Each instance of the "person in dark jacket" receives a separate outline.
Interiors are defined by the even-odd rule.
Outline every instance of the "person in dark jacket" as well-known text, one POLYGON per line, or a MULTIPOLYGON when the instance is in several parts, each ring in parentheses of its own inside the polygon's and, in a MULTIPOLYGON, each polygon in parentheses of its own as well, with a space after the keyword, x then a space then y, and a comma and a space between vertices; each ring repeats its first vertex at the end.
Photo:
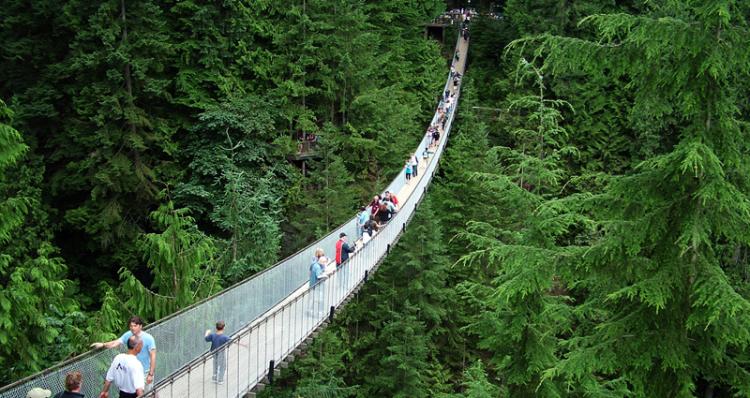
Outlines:
POLYGON ((84 398, 84 394, 81 393, 82 383, 82 376, 81 372, 77 371, 73 371, 66 374, 65 381, 65 390, 55 395, 54 398, 84 398))
POLYGON ((226 350, 221 348, 230 341, 230 338, 224 334, 225 325, 225 321, 218 321, 216 324, 216 330, 213 334, 210 329, 205 330, 204 338, 206 342, 211 342, 210 352, 213 352, 213 372, 212 381, 218 384, 224 384, 224 376, 226 372, 227 360, 226 350))
POLYGON ((337 266, 341 266, 344 262, 348 260, 349 254, 354 252, 356 250, 348 244, 348 238, 346 234, 342 232, 339 239, 336 244, 336 262, 337 266))

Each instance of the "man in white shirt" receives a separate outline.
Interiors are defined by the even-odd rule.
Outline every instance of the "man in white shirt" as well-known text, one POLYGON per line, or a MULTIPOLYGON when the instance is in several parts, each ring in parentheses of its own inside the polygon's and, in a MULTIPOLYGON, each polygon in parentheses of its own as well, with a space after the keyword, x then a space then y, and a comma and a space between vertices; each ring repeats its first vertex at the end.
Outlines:
POLYGON ((101 398, 108 398, 109 389, 113 380, 119 391, 119 398, 135 398, 143 395, 145 386, 144 373, 143 366, 137 357, 143 346, 143 341, 138 335, 131 335, 127 341, 127 353, 118 354, 113 360, 105 378, 103 389, 99 396, 101 398))
POLYGON ((147 392, 153 385, 156 366, 156 345, 154 337, 143 330, 144 324, 143 319, 138 316, 131 316, 128 322, 129 331, 124 333, 120 338, 104 343, 98 342, 91 345, 94 348, 114 348, 126 344, 130 336, 135 335, 142 339, 143 347, 141 351, 137 356, 143 367, 146 387, 147 392))

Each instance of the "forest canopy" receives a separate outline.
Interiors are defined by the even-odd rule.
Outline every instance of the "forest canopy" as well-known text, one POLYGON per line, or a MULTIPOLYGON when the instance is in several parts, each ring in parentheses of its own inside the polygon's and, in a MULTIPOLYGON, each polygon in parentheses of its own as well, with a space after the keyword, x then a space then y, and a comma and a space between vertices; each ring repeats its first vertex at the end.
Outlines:
POLYGON ((266 268, 352 216, 356 208, 400 170, 403 159, 422 137, 421 129, 431 115, 433 98, 441 89, 446 66, 439 44, 424 38, 422 25, 444 10, 442 2, 319 0, 287 2, 113 1, 8 1, 0 10, 0 288, 0 383, 5 384, 86 350, 90 341, 106 341, 121 333, 129 316, 136 313, 151 323, 266 268), (318 154, 303 165, 297 159, 299 136, 317 136, 318 154))
POLYGON ((750 70, 750 4, 741 1, 557 2, 511 0, 472 22, 469 58, 458 115, 435 187, 396 250, 341 318, 316 341, 309 358, 297 362, 283 384, 268 396, 531 397, 721 397, 750 395, 750 328, 749 218, 748 77, 750 70))
POLYGON ((425 36, 424 25, 447 8, 474 6, 480 14, 470 24, 470 48, 458 114, 435 182, 402 239, 368 283, 265 395, 277 397, 750 397, 750 136, 750 2, 737 0, 575 1, 507 0, 503 2, 318 0, 241 2, 9 1, 0 10, 0 339, 0 380, 6 383, 44 368, 124 329, 126 316, 134 312, 153 322, 261 270, 347 219, 400 169, 404 158, 422 137, 441 90, 451 51, 425 36), (317 136, 319 156, 299 164, 299 137, 317 136))

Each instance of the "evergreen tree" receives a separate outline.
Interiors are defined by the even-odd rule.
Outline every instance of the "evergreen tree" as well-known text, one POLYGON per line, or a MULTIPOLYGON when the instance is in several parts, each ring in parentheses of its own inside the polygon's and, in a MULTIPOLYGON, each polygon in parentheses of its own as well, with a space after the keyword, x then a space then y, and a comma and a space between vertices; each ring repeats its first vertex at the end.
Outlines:
POLYGON ((548 229, 553 224, 566 237, 563 248, 546 254, 547 262, 564 264, 566 281, 580 301, 573 313, 575 326, 563 344, 569 352, 543 375, 546 380, 558 379, 583 394, 609 394, 657 397, 750 393, 746 349, 750 341, 750 323, 738 314, 748 311, 750 303, 733 284, 735 268, 729 261, 735 248, 747 246, 748 178, 746 124, 740 112, 740 99, 747 96, 746 86, 735 84, 750 71, 750 55, 745 44, 748 9, 745 3, 732 1, 668 2, 653 5, 645 15, 595 15, 583 21, 598 32, 598 42, 558 37, 544 37, 542 47, 547 67, 558 76, 578 71, 627 81, 635 99, 628 115, 631 126, 642 135, 659 134, 658 146, 653 156, 625 175, 610 178, 604 192, 551 201, 539 210, 548 229))
POLYGON ((121 320, 121 313, 137 313, 148 319, 158 319, 172 313, 214 293, 219 290, 218 277, 215 272, 216 262, 214 258, 215 246, 211 239, 197 229, 187 208, 176 209, 170 200, 150 215, 158 233, 143 234, 139 243, 143 251, 143 257, 152 275, 153 280, 150 286, 145 284, 125 267, 120 269, 121 286, 117 288, 123 311, 115 312, 112 307, 113 302, 105 300, 102 312, 109 330, 114 330, 121 320), (119 314, 113 319, 110 314, 119 314))
POLYGON ((346 386, 343 377, 346 369, 345 360, 351 354, 346 348, 345 339, 346 335, 340 337, 338 333, 346 333, 345 329, 338 329, 323 332, 310 348, 307 354, 300 359, 299 364, 295 364, 295 368, 302 377, 297 384, 295 390, 295 396, 312 397, 354 397, 357 386, 346 386))
POLYGON ((511 396, 558 396, 555 386, 541 378, 541 372, 556 364, 557 335, 566 331, 568 313, 564 298, 550 294, 559 275, 554 263, 549 260, 549 255, 559 237, 560 230, 537 213, 537 209, 545 202, 545 198, 557 193, 562 176, 561 153, 565 145, 565 130, 559 126, 561 115, 557 108, 565 103, 559 100, 550 100, 545 97, 545 85, 540 69, 522 59, 518 66, 519 82, 530 76, 538 93, 521 96, 511 101, 512 109, 525 110, 525 123, 519 127, 509 126, 514 147, 493 147, 497 171, 475 174, 482 187, 496 195, 494 202, 500 204, 498 217, 470 223, 462 237, 474 251, 461 259, 471 267, 481 266, 490 269, 487 280, 467 281, 463 283, 467 299, 480 303, 481 309, 467 329, 479 337, 478 346, 493 354, 492 362, 506 381, 511 396))
POLYGON ((12 126, 13 112, 0 99, 0 287, 0 373, 0 382, 5 383, 27 373, 40 370, 48 366, 51 360, 61 360, 75 349, 81 330, 75 325, 61 338, 61 330, 55 327, 79 316, 77 304, 65 298, 65 290, 71 283, 65 279, 66 267, 55 246, 50 243, 50 231, 37 224, 46 221, 46 214, 41 207, 40 174, 30 167, 20 166, 27 148, 20 134, 12 126))
POLYGON ((291 144, 285 135, 274 128, 278 115, 274 110, 266 108, 267 102, 256 96, 248 96, 241 98, 231 98, 228 102, 212 107, 199 115, 199 122, 184 140, 186 144, 183 161, 188 165, 186 172, 188 179, 176 187, 176 200, 194 210, 199 223, 204 229, 221 237, 225 247, 220 251, 224 268, 223 276, 227 281, 235 282, 276 262, 281 242, 281 202, 278 198, 289 188, 289 180, 296 178, 296 173, 283 157, 291 151, 291 144))
POLYGON ((508 396, 506 391, 496 386, 489 381, 481 361, 478 361, 469 368, 465 370, 463 377, 463 384, 465 388, 465 392, 461 396, 468 398, 491 398, 508 396))
POLYGON ((116 277, 110 265, 117 264, 134 270, 138 265, 137 249, 134 244, 146 223, 149 212, 156 207, 156 195, 161 189, 159 182, 168 166, 163 160, 175 149, 171 137, 174 129, 165 118, 164 103, 168 97, 167 56, 171 53, 161 8, 153 2, 146 1, 133 3, 113 0, 97 3, 69 1, 64 8, 64 27, 75 32, 64 61, 49 66, 50 73, 54 73, 53 85, 63 98, 56 106, 60 115, 52 134, 37 137, 47 156, 49 194, 52 207, 60 208, 61 233, 56 237, 64 253, 78 267, 72 268, 73 276, 90 285, 116 277))
MULTIPOLYGON (((0 172, 4 172, 6 168, 14 164, 25 153, 28 148, 23 142, 21 135, 10 124, 13 113, 0 99, 0 172)), ((20 225, 23 221, 23 217, 28 210, 26 201, 22 198, 4 197, 0 205, 0 211, 2 211, 2 217, 0 217, 0 242, 6 242, 11 239, 11 231, 20 225)), ((11 259, 6 259, 3 261, 8 261, 11 259)))
POLYGON ((589 201, 598 232, 591 246, 570 251, 586 272, 581 284, 587 292, 585 307, 600 308, 598 315, 581 312, 581 324, 571 341, 572 352, 553 371, 566 379, 581 381, 587 390, 594 391, 606 383, 593 374, 621 375, 635 394, 649 396, 685 396, 720 393, 750 395, 747 348, 750 343, 750 324, 747 317, 737 316, 750 310, 750 303, 733 282, 737 268, 730 261, 734 248, 748 246, 748 163, 747 132, 737 104, 748 95, 746 88, 735 83, 750 74, 750 53, 746 36, 747 3, 731 1, 687 2, 665 2, 650 10, 647 16, 617 15, 592 16, 585 21, 599 32, 602 44, 551 37, 546 43, 549 65, 561 72, 573 64, 594 74, 606 68, 619 78, 627 79, 635 97, 629 117, 637 132, 660 134, 658 152, 627 175, 612 179, 604 192, 589 201), (586 359, 604 352, 609 353, 595 361, 586 359), (634 56, 642 62, 629 62, 634 56))
MULTIPOLYGON (((382 395, 396 397, 427 397, 427 386, 430 382, 427 378, 428 370, 429 341, 425 325, 416 318, 417 308, 406 301, 401 313, 391 313, 391 318, 384 323, 382 331, 378 336, 378 340, 384 343, 384 352, 375 368, 376 370, 369 383, 363 386, 365 396, 382 395)), ((371 362, 371 366, 376 364, 371 362)))

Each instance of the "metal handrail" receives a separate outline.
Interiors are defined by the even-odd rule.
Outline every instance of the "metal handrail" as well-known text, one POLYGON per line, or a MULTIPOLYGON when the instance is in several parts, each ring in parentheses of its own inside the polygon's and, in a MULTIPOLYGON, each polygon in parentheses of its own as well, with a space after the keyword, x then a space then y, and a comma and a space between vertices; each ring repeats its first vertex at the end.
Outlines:
MULTIPOLYGON (((225 296, 237 289, 246 285, 264 278, 269 280, 274 276, 267 276, 272 272, 319 246, 326 240, 337 236, 338 232, 353 227, 354 219, 350 219, 329 233, 299 251, 270 267, 229 287, 214 295, 191 305, 150 325, 148 331, 156 329, 170 321, 177 321, 188 313, 225 296)), ((92 360, 96 356, 102 356, 108 351, 91 351, 62 362, 45 370, 4 387, 0 388, 0 397, 4 398, 8 397, 21 398, 25 397, 25 391, 32 387, 39 386, 50 388, 59 388, 62 384, 62 369, 71 369, 71 366, 84 360, 92 360), (57 378, 52 377, 55 372, 59 373, 57 378), (50 375, 50 381, 44 378, 50 375)), ((278 299, 269 303, 264 311, 244 325, 234 325, 236 330, 232 341, 237 342, 244 336, 258 328, 261 323, 268 322, 269 318, 278 316, 279 311, 285 311, 304 297, 308 297, 313 290, 309 290, 279 308, 274 309, 306 283, 298 283, 278 294, 278 299)), ((449 113, 446 125, 445 136, 442 140, 438 150, 430 160, 425 175, 429 175, 426 180, 423 175, 419 180, 425 189, 431 178, 430 173, 434 171, 448 135, 455 111, 449 113)), ((205 352, 172 372, 168 376, 163 378, 155 385, 156 389, 203 361, 205 362, 210 355, 205 352)), ((373 242, 382 242, 376 251, 382 251, 383 237, 391 237, 391 244, 400 234, 391 222, 376 235, 368 245, 369 248, 375 247, 373 242)), ((399 174, 385 190, 396 191, 396 187, 403 185, 403 174, 399 174)), ((414 207, 411 212, 395 214, 394 219, 410 219, 413 213, 414 207)), ((420 201, 423 194, 414 191, 406 198, 402 198, 402 206, 406 206, 415 193, 419 194, 420 201)), ((353 255, 349 262, 360 261, 363 250, 353 255)), ((422 151, 427 144, 424 137, 417 149, 417 155, 422 151)), ((450 73, 443 90, 449 89, 451 82, 450 73)), ((97 384, 90 379, 84 384, 88 386, 97 384)), ((437 112, 432 119, 432 124, 436 123, 438 117, 437 112)), ((456 49, 461 40, 459 35, 456 49)), ((164 361, 157 361, 158 365, 164 361)), ((92 393, 87 390, 87 395, 92 393)))

